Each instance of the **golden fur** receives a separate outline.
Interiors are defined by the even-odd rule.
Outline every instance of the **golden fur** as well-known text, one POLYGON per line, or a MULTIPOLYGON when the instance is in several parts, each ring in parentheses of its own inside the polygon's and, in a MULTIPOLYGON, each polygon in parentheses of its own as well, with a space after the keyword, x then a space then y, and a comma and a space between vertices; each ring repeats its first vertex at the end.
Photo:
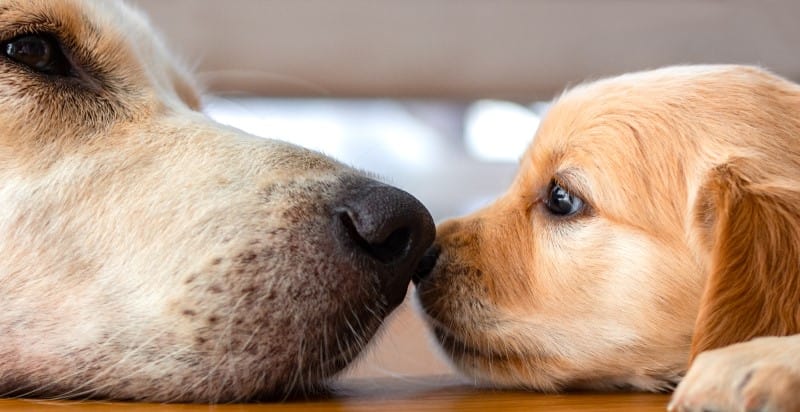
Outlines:
MULTIPOLYGON (((625 75, 582 85, 564 93, 551 107, 521 162, 519 172, 507 192, 491 205, 471 215, 440 224, 434 249, 440 252, 435 267, 418 281, 418 299, 436 337, 457 368, 479 381, 497 385, 550 391, 568 388, 671 390, 684 375, 693 354, 764 335, 790 335, 800 332, 800 133, 800 87, 757 68, 737 66, 682 66, 625 75), (573 216, 557 216, 547 210, 548 191, 554 182, 585 201, 585 207, 573 216)), ((796 338, 779 338, 774 363, 786 369, 786 377, 796 383, 800 372, 800 348, 796 338)), ((697 389, 691 399, 676 395, 676 405, 692 410, 710 402, 736 402, 736 381, 726 395, 697 389)), ((710 385, 725 378, 708 369, 706 378, 693 380, 691 385, 710 385)), ((757 369, 757 363, 750 362, 739 367, 757 369)), ((759 360, 768 365, 771 354, 759 360)))
POLYGON ((257 138, 215 123, 198 111, 201 101, 190 78, 159 40, 144 17, 122 3, 105 0, 0 0, 0 130, 0 396, 93 397, 157 401, 224 402, 276 396, 317 388, 354 358, 397 302, 386 297, 382 279, 395 271, 398 290, 405 294, 411 267, 434 235, 430 217, 415 200, 325 156, 285 143, 257 138), (364 210, 346 226, 343 208, 370 198, 370 193, 386 194, 411 209, 397 212, 415 222, 405 234, 410 244, 398 262, 374 262, 355 248, 371 246, 371 240, 350 240, 365 228, 392 229, 364 210), (10 57, 11 43, 28 34, 57 40, 72 69, 67 75, 43 73, 10 57))

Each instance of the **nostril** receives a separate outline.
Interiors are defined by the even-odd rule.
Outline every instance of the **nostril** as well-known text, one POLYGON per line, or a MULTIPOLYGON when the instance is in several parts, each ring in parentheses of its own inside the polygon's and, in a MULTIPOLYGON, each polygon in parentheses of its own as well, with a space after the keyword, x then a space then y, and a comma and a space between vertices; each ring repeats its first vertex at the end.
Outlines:
POLYGON ((395 230, 389 235, 385 241, 369 245, 370 247, 368 251, 379 260, 384 263, 392 263, 404 257, 408 252, 410 244, 410 229, 404 227, 395 230))
POLYGON ((439 245, 434 245, 429 248, 421 258, 419 263, 412 276, 412 281, 416 284, 428 277, 435 267, 441 252, 441 249, 439 245))
POLYGON ((343 210, 338 212, 339 219, 346 230, 349 236, 356 244, 361 249, 380 262, 386 264, 392 264, 402 259, 408 254, 411 244, 411 229, 405 226, 389 231, 389 235, 382 239, 376 237, 376 233, 369 231, 359 230, 350 211, 343 210))

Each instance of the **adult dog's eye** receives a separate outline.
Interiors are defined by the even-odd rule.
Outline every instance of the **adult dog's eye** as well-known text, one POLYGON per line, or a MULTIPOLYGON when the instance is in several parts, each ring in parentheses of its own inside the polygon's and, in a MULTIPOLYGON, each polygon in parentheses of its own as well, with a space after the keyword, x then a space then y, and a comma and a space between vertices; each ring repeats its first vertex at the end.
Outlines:
POLYGON ((552 214, 560 216, 571 216, 583 210, 584 206, 583 200, 572 194, 555 182, 552 182, 549 191, 547 199, 544 203, 547 208, 552 214))
POLYGON ((71 74, 71 67, 68 60, 63 53, 58 42, 53 36, 46 34, 27 34, 11 39, 3 44, 3 52, 9 58, 38 72, 51 75, 67 76, 71 74))

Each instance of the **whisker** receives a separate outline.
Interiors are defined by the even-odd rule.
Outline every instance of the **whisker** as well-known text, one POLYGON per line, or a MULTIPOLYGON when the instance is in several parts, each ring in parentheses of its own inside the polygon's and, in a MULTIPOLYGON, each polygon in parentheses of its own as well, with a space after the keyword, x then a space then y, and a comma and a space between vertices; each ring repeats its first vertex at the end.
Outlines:
MULTIPOLYGON (((14 398, 23 398, 34 395, 37 393, 41 393, 46 392, 47 388, 56 387, 60 384, 69 380, 85 372, 84 370, 78 369, 75 372, 59 378, 48 383, 37 387, 27 392, 22 393, 18 393, 12 396, 11 396, 14 390, 0 394, 0 397, 6 398, 10 396, 14 398)), ((135 328, 130 324, 126 324, 125 327, 121 327, 112 334, 107 337, 100 345, 101 347, 109 345, 112 340, 123 333, 135 328)))
MULTIPOLYGON (((99 388, 94 388, 86 390, 84 389, 105 376, 113 372, 115 368, 142 352, 149 344, 165 335, 167 331, 160 331, 141 343, 134 347, 125 351, 123 357, 113 364, 106 367, 101 371, 95 374, 88 380, 73 388, 66 392, 46 398, 52 400, 58 400, 71 399, 89 393, 96 393, 99 388)), ((38 388, 28 393, 19 397, 21 397, 41 392, 47 388, 55 386, 73 377, 78 376, 86 371, 79 371, 67 377, 38 388)), ((110 345, 110 339, 106 339, 105 344, 110 345)), ((111 386, 111 384, 101 386, 101 388, 111 386)), ((114 335, 120 335, 120 332, 114 335)))

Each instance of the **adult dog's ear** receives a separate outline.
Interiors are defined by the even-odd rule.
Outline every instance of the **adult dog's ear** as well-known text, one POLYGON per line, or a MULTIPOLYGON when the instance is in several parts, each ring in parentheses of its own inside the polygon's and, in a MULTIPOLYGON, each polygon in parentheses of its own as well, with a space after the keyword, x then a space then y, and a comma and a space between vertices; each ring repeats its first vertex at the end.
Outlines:
POLYGON ((699 311, 692 344, 691 361, 703 351, 751 339, 758 336, 800 334, 800 186, 795 179, 775 179, 786 170, 767 170, 777 166, 748 159, 735 159, 710 171, 698 194, 694 216, 700 242, 707 256, 708 276, 699 311))

